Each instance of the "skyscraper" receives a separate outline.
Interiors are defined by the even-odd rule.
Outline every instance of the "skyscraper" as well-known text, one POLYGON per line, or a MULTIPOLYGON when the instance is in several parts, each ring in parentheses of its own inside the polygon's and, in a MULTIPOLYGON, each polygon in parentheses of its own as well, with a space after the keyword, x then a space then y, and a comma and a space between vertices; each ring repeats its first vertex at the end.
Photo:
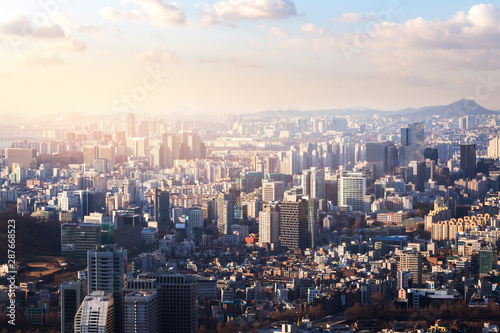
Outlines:
POLYGON ((217 226, 220 235, 232 234, 232 226, 234 221, 235 209, 237 198, 240 195, 239 190, 232 189, 227 193, 219 193, 217 199, 217 203, 218 221, 217 226))
POLYGON ((124 296, 124 333, 133 333, 138 332, 151 333, 155 333, 159 332, 159 316, 158 291, 140 291, 134 291, 124 296))
POLYGON ((324 169, 319 169, 315 167, 310 169, 302 171, 302 182, 303 194, 311 198, 321 199, 325 199, 325 174, 324 169))
POLYGON ((401 270, 403 271, 407 270, 413 274, 413 286, 418 287, 422 286, 422 256, 420 252, 413 250, 405 250, 400 254, 401 270))
POLYGON ((61 294, 60 298, 61 306, 61 333, 74 333, 74 319, 77 312, 82 302, 84 296, 83 293, 83 288, 82 281, 78 280, 76 281, 68 281, 61 284, 60 289, 61 294))
POLYGON ((364 209, 363 199, 366 192, 366 177, 361 173, 356 173, 350 172, 348 173, 342 173, 339 178, 338 191, 339 191, 338 198, 338 205, 342 207, 350 207, 354 211, 363 211, 364 209))
POLYGON ((463 171, 465 178, 470 179, 474 178, 476 175, 476 144, 460 144, 460 151, 461 152, 460 159, 460 167, 463 171))
POLYGON ((97 332, 102 333, 109 333, 120 332, 123 330, 119 329, 115 330, 116 320, 116 316, 118 309, 115 309, 114 299, 112 293, 106 293, 103 291, 95 291, 86 297, 80 306, 76 315, 74 318, 74 332, 77 333, 97 332))
POLYGON ((308 248, 315 248, 318 241, 319 226, 318 225, 318 217, 319 203, 318 199, 311 198, 307 200, 308 209, 307 228, 308 229, 307 234, 307 238, 306 242, 308 248))
POLYGON ((264 202, 275 201, 279 201, 283 200, 284 196, 284 182, 282 181, 275 181, 270 179, 266 179, 262 181, 262 198, 264 202))
POLYGON ((307 200, 302 199, 296 202, 292 202, 284 201, 279 203, 280 217, 280 246, 286 247, 290 250, 303 250, 307 248, 308 216, 308 211, 307 200))
POLYGON ((127 250, 117 249, 113 246, 107 246, 88 251, 87 262, 87 289, 89 294, 95 291, 102 291, 107 293, 111 293, 114 300, 114 308, 115 328, 116 332, 122 332, 122 292, 125 282, 127 259, 127 250))
POLYGON ((129 138, 134 137, 136 136, 135 125, 135 115, 132 113, 128 113, 127 116, 127 137, 129 138))
POLYGON ((259 214, 259 239, 260 243, 269 243, 272 247, 276 247, 279 245, 280 225, 279 205, 265 204, 262 210, 259 214))
POLYGON ((4 151, 6 152, 7 165, 12 171, 14 163, 24 168, 30 168, 32 160, 36 158, 36 149, 12 148, 8 148, 4 151))
POLYGON ((401 142, 402 146, 409 147, 405 149, 406 161, 408 162, 412 160, 421 161, 424 159, 424 152, 425 132, 424 123, 420 122, 416 122, 418 123, 409 124, 407 128, 401 128, 401 142))
POLYGON ((154 197, 154 210, 155 218, 158 224, 158 231, 161 233, 166 233, 167 231, 168 225, 170 221, 170 204, 169 193, 168 191, 164 191, 158 188, 155 188, 154 197))
POLYGON ((162 138, 163 145, 164 149, 164 157, 165 161, 164 163, 166 168, 171 168, 174 164, 174 160, 180 159, 181 149, 180 140, 178 136, 173 134, 165 133, 162 138))

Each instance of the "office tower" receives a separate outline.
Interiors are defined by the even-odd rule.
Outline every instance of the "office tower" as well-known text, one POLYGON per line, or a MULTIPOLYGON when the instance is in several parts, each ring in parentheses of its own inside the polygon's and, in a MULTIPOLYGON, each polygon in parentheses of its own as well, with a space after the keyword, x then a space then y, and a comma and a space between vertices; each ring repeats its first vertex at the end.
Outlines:
POLYGON ((101 244, 101 228, 99 225, 87 223, 66 223, 61 225, 61 254, 68 257, 73 258, 77 260, 84 261, 87 259, 87 252, 93 249, 101 244))
POLYGON ((409 165, 410 168, 412 168, 413 176, 413 182, 415 185, 416 192, 417 191, 423 192, 425 189, 425 183, 427 174, 427 170, 426 163, 424 162, 411 161, 409 165))
POLYGON ((116 332, 122 332, 122 309, 122 292, 125 283, 127 259, 127 250, 117 249, 113 246, 107 246, 88 251, 87 262, 87 289, 89 294, 95 291, 101 291, 112 294, 114 301, 115 315, 115 328, 116 332))
POLYGON ((106 293, 103 291, 93 291, 90 295, 86 296, 79 308, 74 320, 74 333, 88 333, 92 332, 107 333, 121 332, 120 328, 115 330, 116 325, 116 316, 118 313, 119 309, 115 308, 115 304, 113 296, 111 293, 106 293))
POLYGON ((194 208, 189 208, 188 214, 189 227, 194 228, 200 229, 204 227, 203 219, 203 213, 201 209, 192 207, 194 208))
POLYGON ((113 221, 115 221, 114 242, 117 246, 122 247, 128 250, 139 249, 141 248, 141 236, 142 224, 141 215, 128 213, 124 211, 118 211, 114 210, 113 213, 113 221))
POLYGON ((160 332, 165 333, 187 333, 198 332, 198 289, 197 278, 194 276, 168 273, 154 273, 144 275, 148 278, 156 279, 156 283, 159 288, 158 292, 159 300, 159 322, 160 332))
POLYGON ((306 200, 301 200, 294 202, 283 201, 279 204, 280 218, 280 245, 289 249, 290 250, 303 250, 307 248, 308 205, 306 200))
POLYGON ((277 248, 279 245, 280 225, 280 221, 279 206, 271 204, 266 204, 261 212, 259 212, 259 239, 260 243, 270 243, 272 248, 277 248))
POLYGON ((395 168, 399 167, 399 156, 398 147, 397 147, 393 145, 386 145, 384 151, 384 170, 387 174, 391 174, 393 173, 395 168))
POLYGON ((180 139, 180 159, 187 159, 206 158, 206 148, 204 144, 201 140, 199 135, 190 131, 183 131, 179 133, 180 139))
POLYGON ((161 169, 165 168, 165 150, 163 145, 161 144, 157 144, 152 148, 150 152, 152 157, 151 166, 156 167, 160 167, 161 169))
POLYGON ((460 167, 463 171, 465 179, 473 179, 476 175, 476 144, 460 144, 460 167))
POLYGON ((406 270, 399 270, 397 273, 397 286, 396 290, 412 288, 413 286, 413 275, 410 271, 406 270))
POLYGON ((428 147, 424 149, 424 159, 429 159, 435 162, 435 165, 437 165, 439 160, 438 148, 430 148, 428 147))
POLYGON ((147 156, 149 153, 149 143, 148 139, 144 138, 134 137, 129 137, 127 140, 127 153, 128 155, 139 156, 147 156))
POLYGON ((476 127, 476 117, 471 115, 467 116, 464 116, 459 118, 458 121, 459 129, 470 129, 476 127))
POLYGON ((266 180, 262 180, 262 199, 264 202, 275 201, 279 201, 283 200, 284 196, 284 182, 280 181, 275 181, 271 179, 264 179, 266 180))
POLYGON ((413 275, 413 283, 414 287, 418 287, 422 286, 422 256, 420 252, 413 250, 405 250, 400 254, 401 270, 404 271, 410 271, 413 275))
POLYGON ((496 262, 496 251, 489 249, 483 249, 479 251, 479 275, 482 276, 489 274, 489 272, 493 270, 493 263, 496 262))
POLYGON ((303 194, 311 198, 321 199, 325 199, 325 174, 324 169, 319 169, 315 167, 310 169, 302 171, 302 182, 303 194))
POLYGON ((385 153, 385 149, 386 143, 365 143, 366 151, 366 162, 371 162, 375 163, 374 178, 377 179, 383 175, 384 167, 385 153))
POLYGON ((94 161, 97 157, 98 159, 98 150, 96 146, 91 145, 87 145, 82 148, 83 152, 83 163, 86 164, 93 166, 94 165, 94 161))
POLYGON ((406 160, 407 162, 412 160, 421 161, 424 159, 424 150, 425 136, 424 123, 420 122, 416 123, 410 124, 409 123, 408 128, 401 128, 401 142, 402 146, 410 147, 405 149, 406 160))
POLYGON ((219 234, 222 235, 231 234, 232 226, 234 220, 236 201, 236 196, 240 197, 239 196, 239 190, 232 189, 227 193, 219 193, 217 197, 217 201, 218 223, 217 223, 219 234))
POLYGON ((338 189, 339 192, 338 197, 338 205, 341 207, 348 207, 354 211, 363 211, 364 209, 363 199, 366 192, 366 177, 361 173, 357 173, 349 172, 347 173, 342 173, 339 178, 338 189))
POLYGON ((135 125, 135 115, 132 113, 128 113, 127 116, 127 137, 130 138, 134 137, 136 136, 135 125))
POLYGON ((165 133, 162 138, 162 142, 164 147, 165 168, 169 168, 173 167, 175 160, 180 159, 181 151, 181 147, 180 140, 178 136, 173 134, 165 133))
POLYGON ((319 231, 318 220, 319 200, 312 198, 307 200, 308 211, 307 224, 307 238, 306 243, 308 248, 315 248, 318 241, 318 236, 319 231))
POLYGON ((75 281, 68 281, 61 284, 60 289, 61 317, 61 333, 74 333, 74 319, 77 312, 82 302, 84 296, 83 293, 83 285, 81 280, 77 280, 75 281))
POLYGON ((159 318, 158 291, 134 291, 124 296, 124 333, 133 333, 137 332, 146 333, 155 333, 159 332, 159 318))
POLYGON ((329 180, 325 180, 325 199, 327 202, 330 201, 332 202, 333 206, 338 206, 338 181, 336 180, 331 179, 329 180))
POLYGON ((99 149, 99 155, 98 153, 99 158, 108 160, 110 165, 110 167, 114 166, 116 157, 115 154, 115 147, 111 145, 107 145, 109 146, 100 146, 99 149))
POLYGON ((36 157, 36 149, 12 148, 8 148, 5 150, 6 154, 7 164, 9 169, 13 170, 14 164, 18 164, 17 165, 27 169, 31 167, 32 162, 36 157))
POLYGON ((148 121, 141 121, 139 124, 139 137, 149 138, 149 130, 148 121))
POLYGON ((169 193, 168 191, 164 191, 158 188, 155 188, 154 193, 154 212, 155 218, 158 224, 158 231, 162 234, 166 233, 169 225, 170 219, 170 204, 169 193))
POLYGON ((106 202, 106 193, 104 192, 82 190, 80 191, 75 191, 74 194, 78 200, 78 206, 77 204, 78 212, 78 218, 80 221, 84 220, 84 216, 91 214, 89 213, 102 212, 105 210, 106 202))

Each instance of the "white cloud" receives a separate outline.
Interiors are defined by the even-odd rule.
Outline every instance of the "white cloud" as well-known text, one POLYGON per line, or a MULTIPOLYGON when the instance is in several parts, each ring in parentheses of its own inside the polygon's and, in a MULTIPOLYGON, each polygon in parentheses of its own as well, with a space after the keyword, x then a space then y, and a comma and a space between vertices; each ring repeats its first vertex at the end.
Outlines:
POLYGON ((204 58, 200 59, 200 62, 203 63, 217 64, 226 65, 230 67, 237 67, 254 68, 258 68, 262 67, 261 65, 257 64, 252 60, 246 58, 238 57, 234 57, 232 58, 227 59, 215 58, 204 58))
POLYGON ((110 6, 101 8, 98 12, 101 16, 109 20, 117 21, 120 20, 129 20, 141 22, 147 22, 156 26, 172 26, 186 24, 186 15, 178 6, 175 2, 170 3, 159 0, 125 0, 124 3, 132 3, 139 6, 140 9, 126 10, 118 10, 115 8, 110 6))
POLYGON ((243 20, 276 19, 283 19, 297 15, 296 7, 292 0, 223 0, 205 9, 201 14, 202 22, 208 25, 219 24, 224 25, 229 24, 233 24, 238 21, 243 20))
POLYGON ((155 50, 149 50, 144 53, 140 54, 136 56, 137 61, 142 62, 151 62, 162 63, 167 62, 176 64, 180 62, 180 61, 176 54, 175 53, 168 50, 164 47, 161 51, 155 50))
POLYGON ((61 38, 65 38, 67 34, 60 25, 55 23, 51 23, 41 26, 36 26, 27 16, 19 15, 9 20, 1 23, 0 24, 0 33, 6 36, 27 38, 31 38, 33 39, 38 38, 42 39, 61 38))
POLYGON ((361 13, 344 13, 339 17, 332 19, 335 21, 345 23, 350 23, 361 22, 366 20, 366 17, 361 13))
POLYGON ((273 36, 281 38, 287 38, 287 32, 284 30, 278 27, 271 27, 269 31, 269 33, 273 36))
POLYGON ((318 29, 313 23, 308 23, 310 24, 303 24, 301 28, 302 32, 306 33, 311 34, 315 33, 318 29))

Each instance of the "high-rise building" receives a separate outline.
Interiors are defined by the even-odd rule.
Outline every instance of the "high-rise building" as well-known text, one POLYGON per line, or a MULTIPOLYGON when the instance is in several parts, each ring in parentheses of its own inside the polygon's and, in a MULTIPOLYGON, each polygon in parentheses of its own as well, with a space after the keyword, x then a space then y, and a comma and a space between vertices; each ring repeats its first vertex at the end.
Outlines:
POLYGON ((341 207, 348 207, 354 211, 364 211, 364 206, 363 199, 366 192, 366 177, 361 173, 347 172, 349 173, 342 173, 339 178, 338 189, 339 192, 338 197, 338 205, 341 207))
POLYGON ((97 157, 98 159, 98 150, 96 146, 91 145, 87 145, 82 148, 83 152, 83 163, 85 164, 94 165, 94 161, 97 157))
POLYGON ((61 317, 61 333, 74 333, 74 319, 77 312, 83 300, 84 295, 83 292, 83 285, 81 280, 74 281, 68 281, 61 284, 60 289, 61 317))
POLYGON ((239 190, 232 189, 227 193, 219 193, 217 199, 218 224, 217 222, 218 230, 220 235, 224 235, 231 234, 232 227, 234 220, 236 201, 237 200, 236 196, 240 197, 239 196, 239 190))
POLYGON ((479 275, 482 276, 489 274, 489 272, 493 270, 493 264, 496 260, 496 251, 489 249, 483 249, 479 251, 479 275))
POLYGON ((74 333, 88 333, 92 332, 107 333, 121 332, 121 330, 115 330, 116 319, 116 315, 119 310, 115 308, 114 299, 112 293, 106 293, 103 291, 95 291, 86 297, 80 306, 76 315, 74 318, 74 333))
POLYGON ((61 254, 68 257, 83 261, 86 260, 88 251, 93 249, 101 244, 101 228, 99 225, 87 223, 65 223, 61 225, 61 254))
POLYGON ((87 262, 87 289, 89 294, 95 291, 102 291, 107 293, 111 293, 114 300, 115 314, 114 312, 115 322, 115 328, 117 332, 121 332, 123 323, 122 316, 122 292, 125 282, 127 259, 127 250, 117 249, 113 246, 107 246, 88 251, 87 262))
POLYGON ((260 243, 268 243, 275 247, 279 246, 280 222, 279 205, 267 204, 263 206, 263 210, 259 214, 259 239, 260 243))
POLYGON ((27 169, 30 168, 32 162, 36 157, 36 149, 12 148, 8 148, 4 151, 6 152, 7 166, 12 170, 14 164, 18 164, 17 165, 27 169))
POLYGON ((266 179, 262 181, 262 198, 264 202, 275 201, 279 201, 283 200, 284 196, 284 182, 282 181, 277 181, 270 179, 266 179))
POLYGON ((115 158, 116 160, 115 151, 115 147, 111 145, 107 145, 109 146, 100 146, 99 149, 99 158, 107 159, 108 160, 111 167, 115 164, 115 158))
POLYGON ((413 176, 413 182, 415 185, 415 189, 418 191, 423 192, 425 189, 425 181, 429 179, 425 177, 427 176, 427 170, 426 163, 424 162, 412 161, 409 163, 409 167, 412 168, 413 176))
POLYGON ((127 137, 129 138, 134 137, 136 136, 135 125, 135 115, 132 113, 128 113, 127 116, 127 137))
POLYGON ((399 167, 399 159, 398 148, 394 145, 387 145, 386 147, 385 145, 384 156, 384 169, 387 174, 392 174, 395 168, 399 167))
POLYGON ((489 141, 487 151, 487 156, 491 158, 495 158, 500 157, 500 137, 496 137, 489 141))
POLYGON ((283 201, 279 203, 280 219, 280 245, 289 249, 290 250, 303 250, 307 248, 308 205, 306 200, 302 199, 296 202, 283 201))
POLYGON ((169 192, 158 189, 160 188, 155 188, 154 193, 154 210, 155 218, 158 224, 158 231, 161 233, 166 233, 167 231, 168 225, 170 221, 170 205, 169 192))
POLYGON ((308 209, 307 228, 308 229, 307 234, 307 238, 306 242, 308 248, 315 248, 317 244, 319 231, 318 218, 319 203, 318 199, 311 198, 307 200, 308 209))
POLYGON ((410 149, 406 148, 405 153, 407 161, 415 160, 418 161, 422 161, 424 158, 424 154, 425 132, 424 123, 420 122, 416 122, 418 123, 409 124, 407 128, 401 128, 401 142, 402 146, 410 147, 410 149))
POLYGON ((148 121, 141 121, 139 124, 139 135, 140 137, 149 138, 149 126, 148 121))
POLYGON ((129 137, 127 140, 127 153, 128 155, 139 156, 147 156, 149 153, 149 143, 148 139, 141 137, 129 137))
POLYGON ((180 140, 178 136, 170 133, 164 133, 162 139, 163 146, 165 151, 164 150, 165 168, 171 168, 174 164, 174 160, 180 159, 181 151, 181 145, 180 140))
POLYGON ((400 256, 401 270, 404 271, 410 271, 413 275, 413 287, 422 287, 422 255, 420 252, 413 250, 403 250, 400 256))
POLYGON ((476 175, 476 144, 460 144, 460 167, 463 171, 465 178, 470 179, 474 178, 476 175))
POLYGON ((158 289, 159 317, 159 332, 166 333, 187 333, 198 332, 198 289, 197 278, 194 276, 168 273, 153 273, 144 275, 149 279, 156 279, 156 285, 160 288, 158 289))
POLYGON ((302 182, 303 194, 311 198, 321 199, 325 199, 325 173, 324 169, 319 169, 315 167, 310 169, 302 171, 302 182))
POLYGON ((138 332, 151 333, 155 333, 159 332, 159 316, 158 291, 134 291, 124 296, 124 333, 133 333, 138 332))

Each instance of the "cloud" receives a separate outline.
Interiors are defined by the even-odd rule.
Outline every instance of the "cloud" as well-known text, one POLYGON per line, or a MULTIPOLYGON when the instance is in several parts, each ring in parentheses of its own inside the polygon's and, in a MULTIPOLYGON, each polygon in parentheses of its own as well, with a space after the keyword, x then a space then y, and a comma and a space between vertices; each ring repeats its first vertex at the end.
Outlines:
POLYGON ((209 25, 219 24, 224 25, 230 25, 242 20, 279 19, 283 19, 295 16, 298 14, 294 3, 292 0, 223 0, 206 8, 200 15, 204 24, 209 25))
POLYGON ((345 23, 349 23, 362 22, 366 20, 366 17, 361 13, 344 13, 339 17, 332 19, 335 21, 345 23))
POLYGON ((14 18, 0 24, 0 33, 6 36, 17 37, 30 38, 51 39, 60 38, 64 38, 68 35, 59 24, 52 23, 37 27, 27 16, 19 15, 14 18))
POLYGON ((269 31, 269 33, 273 36, 281 38, 287 38, 287 32, 284 30, 280 28, 276 27, 271 27, 269 31))
POLYGON ((373 63, 394 68, 400 59, 404 59, 402 66, 425 66, 436 67, 447 70, 472 69, 492 70, 500 68, 500 7, 489 4, 479 4, 471 7, 468 13, 458 12, 447 21, 431 20, 426 20, 420 17, 402 23, 384 22, 374 25, 369 33, 361 32, 344 35, 337 43, 353 48, 360 52, 367 51, 375 51, 371 54, 373 63))
POLYGON ((310 23, 308 24, 306 24, 302 25, 301 30, 302 32, 306 33, 311 34, 315 33, 318 29, 314 24, 310 23))
POLYGON ((162 63, 167 62, 176 64, 180 62, 179 58, 177 57, 175 53, 168 50, 164 47, 161 51, 153 50, 149 50, 144 53, 140 54, 136 56, 137 61, 142 62, 149 62, 162 63))
POLYGON ((36 66, 44 67, 56 65, 60 65, 64 64, 64 61, 60 58, 61 57, 57 54, 52 53, 44 54, 29 53, 23 56, 23 61, 26 66, 33 67, 38 67, 36 66))
POLYGON ((124 3, 132 3, 139 6, 139 9, 127 10, 118 10, 115 8, 110 6, 101 8, 98 12, 100 16, 113 21, 124 20, 128 20, 140 22, 146 22, 156 26, 174 26, 186 23, 186 15, 175 2, 170 3, 159 0, 125 0, 124 3))

